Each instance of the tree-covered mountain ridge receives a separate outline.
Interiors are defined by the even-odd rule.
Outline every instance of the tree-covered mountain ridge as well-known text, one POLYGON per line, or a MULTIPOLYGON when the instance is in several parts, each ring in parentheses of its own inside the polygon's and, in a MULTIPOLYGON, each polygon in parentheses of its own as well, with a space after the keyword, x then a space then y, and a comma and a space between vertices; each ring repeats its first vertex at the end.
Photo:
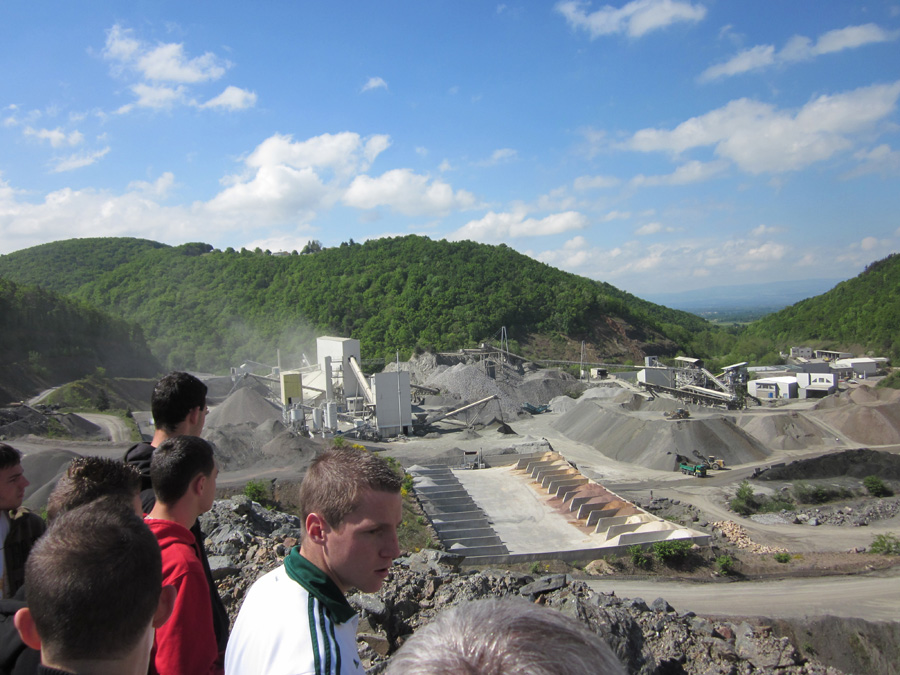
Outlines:
POLYGON ((153 353, 169 368, 186 367, 220 372, 249 359, 272 363, 278 348, 289 363, 304 352, 311 357, 315 335, 330 334, 360 339, 364 359, 406 354, 415 349, 455 350, 497 337, 505 326, 512 347, 528 353, 532 343, 557 352, 540 356, 578 359, 582 340, 589 360, 638 361, 646 354, 666 356, 691 352, 692 341, 711 327, 695 315, 652 304, 608 284, 564 272, 518 253, 506 246, 437 240, 413 235, 346 244, 303 255, 272 255, 261 250, 220 251, 207 244, 195 243, 173 247, 137 239, 109 238, 55 242, 0 257, 0 277, 41 279, 43 284, 140 326, 153 353))
POLYGON ((113 317, 83 302, 34 286, 21 285, 0 277, 0 315, 3 319, 3 326, 0 330, 0 404, 30 396, 37 389, 61 384, 101 369, 110 377, 150 377, 160 372, 161 366, 152 355, 139 328, 117 317, 113 317))
POLYGON ((855 347, 895 359, 900 355, 900 254, 892 254, 867 266, 858 276, 838 284, 830 291, 799 302, 778 312, 766 316, 747 327, 747 335, 769 339, 780 345, 812 344, 846 349, 855 347))

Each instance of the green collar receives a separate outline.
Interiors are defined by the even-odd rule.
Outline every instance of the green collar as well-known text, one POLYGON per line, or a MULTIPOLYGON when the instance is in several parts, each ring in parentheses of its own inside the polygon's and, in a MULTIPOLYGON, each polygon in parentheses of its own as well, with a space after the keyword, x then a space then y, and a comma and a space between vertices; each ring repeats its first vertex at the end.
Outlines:
POLYGON ((296 545, 285 559, 285 568, 289 577, 303 587, 311 594, 324 604, 330 615, 339 623, 344 623, 356 614, 337 585, 321 570, 306 559, 300 553, 300 547, 296 545))

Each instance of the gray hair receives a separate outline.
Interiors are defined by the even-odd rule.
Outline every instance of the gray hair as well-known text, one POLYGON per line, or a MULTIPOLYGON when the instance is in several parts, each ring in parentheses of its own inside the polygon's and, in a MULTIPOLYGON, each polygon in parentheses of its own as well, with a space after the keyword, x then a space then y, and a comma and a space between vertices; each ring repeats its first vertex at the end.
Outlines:
POLYGON ((625 669, 602 638, 589 630, 580 622, 555 610, 527 602, 523 599, 488 599, 461 604, 441 613, 433 622, 416 632, 390 660, 386 675, 505 675, 509 674, 538 675, 626 675, 625 669))

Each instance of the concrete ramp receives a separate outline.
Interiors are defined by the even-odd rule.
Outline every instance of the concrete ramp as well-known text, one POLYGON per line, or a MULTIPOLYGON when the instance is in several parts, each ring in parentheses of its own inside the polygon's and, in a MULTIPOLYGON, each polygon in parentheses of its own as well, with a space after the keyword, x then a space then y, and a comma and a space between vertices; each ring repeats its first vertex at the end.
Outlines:
POLYGON ((416 494, 444 547, 476 563, 511 563, 551 558, 575 561, 587 561, 609 553, 622 554, 632 545, 650 546, 657 541, 684 539, 700 545, 709 545, 709 536, 658 518, 584 476, 555 451, 520 456, 513 465, 483 469, 452 469, 448 467, 411 467, 416 494))

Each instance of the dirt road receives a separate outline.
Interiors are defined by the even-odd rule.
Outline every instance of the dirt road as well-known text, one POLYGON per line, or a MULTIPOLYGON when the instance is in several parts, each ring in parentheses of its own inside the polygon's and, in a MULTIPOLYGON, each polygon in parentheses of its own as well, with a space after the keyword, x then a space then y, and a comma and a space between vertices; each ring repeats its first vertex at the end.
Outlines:
POLYGON ((124 420, 114 415, 99 414, 79 413, 79 416, 99 426, 105 430, 109 436, 109 440, 114 443, 126 442, 131 439, 131 430, 124 420))
POLYGON ((852 617, 875 621, 900 621, 900 568, 896 567, 886 571, 863 576, 792 578, 774 581, 721 583, 710 584, 656 581, 639 582, 610 580, 592 580, 587 583, 595 590, 608 593, 613 591, 618 597, 642 598, 649 603, 659 597, 665 598, 677 611, 692 611, 700 615, 723 616, 763 616, 771 618, 826 616, 852 617))

